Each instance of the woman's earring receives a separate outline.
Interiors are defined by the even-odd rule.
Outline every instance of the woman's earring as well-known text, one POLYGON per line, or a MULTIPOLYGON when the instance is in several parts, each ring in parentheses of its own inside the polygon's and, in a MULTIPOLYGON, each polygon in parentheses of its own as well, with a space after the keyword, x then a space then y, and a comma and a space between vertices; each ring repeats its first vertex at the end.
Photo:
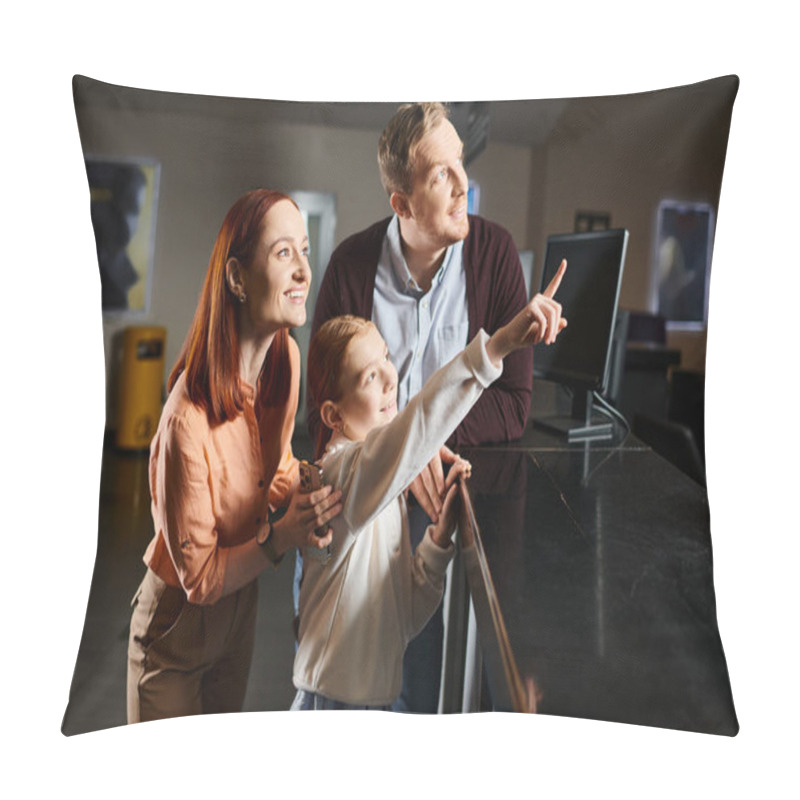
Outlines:
POLYGON ((245 303, 246 299, 246 294, 243 290, 239 296, 238 294, 238 298, 241 304, 245 303))

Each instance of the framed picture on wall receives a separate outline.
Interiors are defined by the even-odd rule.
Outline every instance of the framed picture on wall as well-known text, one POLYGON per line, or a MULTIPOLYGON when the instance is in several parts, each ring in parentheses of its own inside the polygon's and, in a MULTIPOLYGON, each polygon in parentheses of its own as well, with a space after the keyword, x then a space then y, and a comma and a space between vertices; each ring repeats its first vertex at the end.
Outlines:
POLYGON ((610 229, 611 214, 607 212, 576 211, 574 229, 575 232, 590 232, 610 229))
POLYGON ((86 156, 85 160, 90 191, 91 219, 95 234, 98 264, 101 280, 102 311, 104 315, 144 315, 149 310, 152 281, 160 165, 157 161, 86 156))
POLYGON ((655 254, 657 275, 657 311, 671 328, 703 328, 707 321, 709 280, 714 230, 714 209, 708 204, 665 200, 660 203, 658 211, 658 225, 655 254))

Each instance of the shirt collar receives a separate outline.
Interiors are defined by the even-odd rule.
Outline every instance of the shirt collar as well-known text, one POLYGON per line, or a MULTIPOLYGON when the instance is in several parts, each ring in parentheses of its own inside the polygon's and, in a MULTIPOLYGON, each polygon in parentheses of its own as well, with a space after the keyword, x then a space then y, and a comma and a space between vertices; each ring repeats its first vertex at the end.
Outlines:
MULTIPOLYGON (((394 215, 387 230, 386 236, 389 248, 389 255, 393 271, 401 287, 406 291, 421 293, 422 291, 410 273, 402 248, 398 216, 394 215)), ((455 245, 447 246, 442 263, 433 278, 432 285, 439 285, 443 281, 449 266, 452 261, 455 245)))

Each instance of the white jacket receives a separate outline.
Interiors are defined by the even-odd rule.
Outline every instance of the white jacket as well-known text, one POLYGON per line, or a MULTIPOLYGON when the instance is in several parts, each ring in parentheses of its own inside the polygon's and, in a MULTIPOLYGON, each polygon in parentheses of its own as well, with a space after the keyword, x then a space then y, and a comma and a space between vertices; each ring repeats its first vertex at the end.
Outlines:
POLYGON ((364 442, 353 442, 338 434, 332 439, 321 461, 325 482, 342 491, 343 511, 330 523, 333 530, 332 555, 325 564, 306 551, 299 605, 300 627, 293 679, 295 687, 350 704, 387 705, 395 700, 401 690, 402 660, 408 642, 425 625, 442 597, 445 570, 453 552, 452 544, 445 550, 433 543, 430 528, 412 557, 404 490, 433 457, 487 387, 503 373, 493 365, 486 354, 487 333, 481 331, 461 354, 431 377, 424 387, 390 423, 369 433, 364 442))

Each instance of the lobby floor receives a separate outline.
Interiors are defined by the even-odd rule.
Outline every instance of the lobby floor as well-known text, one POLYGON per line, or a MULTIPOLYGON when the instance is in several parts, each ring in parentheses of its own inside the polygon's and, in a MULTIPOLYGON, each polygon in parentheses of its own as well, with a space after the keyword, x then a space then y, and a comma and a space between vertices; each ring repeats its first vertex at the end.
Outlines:
MULTIPOLYGON (((98 545, 90 594, 67 707, 61 730, 67 736, 126 725, 126 676, 127 642, 132 598, 145 572, 142 555, 153 534, 147 478, 148 454, 123 454, 107 446, 103 453, 98 524, 98 545)), ((264 571, 259 579, 259 603, 255 649, 244 707, 244 711, 288 710, 294 696, 291 677, 294 654, 292 591, 294 559, 290 554, 277 569, 264 571)), ((308 457, 308 442, 298 435, 293 444, 298 457, 308 457)))

